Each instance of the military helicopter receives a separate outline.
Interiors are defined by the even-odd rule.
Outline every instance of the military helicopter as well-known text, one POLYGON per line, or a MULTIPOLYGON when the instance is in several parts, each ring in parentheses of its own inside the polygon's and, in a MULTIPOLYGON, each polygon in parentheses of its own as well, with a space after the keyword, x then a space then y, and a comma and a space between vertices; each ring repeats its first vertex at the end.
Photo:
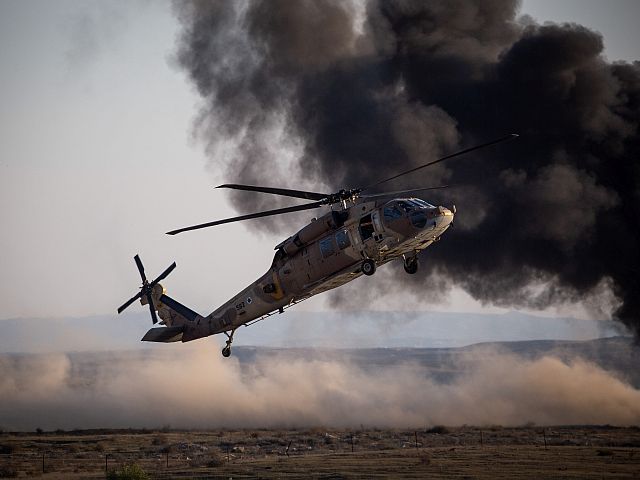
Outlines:
POLYGON ((457 209, 433 205, 413 196, 415 193, 448 187, 446 185, 370 194, 362 194, 387 182, 449 159, 517 137, 515 133, 492 141, 456 152, 361 188, 343 189, 331 194, 250 185, 226 184, 215 187, 256 192, 305 199, 313 202, 224 219, 174 230, 166 233, 172 235, 222 224, 330 206, 331 210, 310 223, 275 247, 276 252, 269 271, 207 316, 202 316, 167 295, 159 282, 166 278, 176 266, 175 261, 153 281, 148 280, 139 256, 135 255, 134 259, 142 279, 141 291, 117 309, 119 314, 138 299, 149 307, 153 324, 157 324, 159 315, 163 327, 153 327, 143 336, 142 341, 159 342, 185 342, 222 333, 228 338, 222 352, 223 357, 229 357, 234 334, 240 326, 253 324, 320 293, 339 287, 363 275, 372 276, 377 268, 397 258, 403 258, 404 270, 409 274, 415 274, 419 268, 418 253, 440 239, 442 235, 452 224, 457 209))

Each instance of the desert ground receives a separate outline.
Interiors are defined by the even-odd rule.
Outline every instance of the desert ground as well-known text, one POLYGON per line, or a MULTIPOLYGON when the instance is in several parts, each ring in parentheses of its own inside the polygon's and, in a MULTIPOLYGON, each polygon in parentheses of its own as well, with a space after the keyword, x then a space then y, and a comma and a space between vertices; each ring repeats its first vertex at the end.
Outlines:
POLYGON ((440 426, 417 430, 370 429, 365 427, 349 430, 326 429, 181 431, 169 430, 81 430, 68 432, 4 433, 0 434, 0 477, 57 479, 105 478, 107 472, 119 472, 126 465, 137 465, 152 478, 488 478, 640 478, 640 427, 582 426, 539 427, 528 425, 514 428, 496 426, 455 428, 440 426))

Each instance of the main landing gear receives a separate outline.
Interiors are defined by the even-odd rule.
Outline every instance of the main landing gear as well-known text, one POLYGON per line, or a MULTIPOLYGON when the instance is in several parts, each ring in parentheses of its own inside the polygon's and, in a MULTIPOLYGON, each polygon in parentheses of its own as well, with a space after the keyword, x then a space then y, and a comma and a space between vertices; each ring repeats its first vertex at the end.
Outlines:
POLYGON ((235 332, 235 328, 234 330, 231 330, 231 333, 223 332, 227 337, 226 345, 225 346, 222 350, 222 356, 226 358, 230 356, 231 354, 231 344, 233 340, 233 336, 235 332))
POLYGON ((370 276, 374 274, 376 270, 376 266, 375 262, 371 259, 365 259, 362 264, 361 269, 364 274, 368 276, 370 276))
POLYGON ((419 264, 417 255, 413 256, 408 256, 404 258, 404 269, 406 273, 411 274, 415 274, 418 270, 419 264))

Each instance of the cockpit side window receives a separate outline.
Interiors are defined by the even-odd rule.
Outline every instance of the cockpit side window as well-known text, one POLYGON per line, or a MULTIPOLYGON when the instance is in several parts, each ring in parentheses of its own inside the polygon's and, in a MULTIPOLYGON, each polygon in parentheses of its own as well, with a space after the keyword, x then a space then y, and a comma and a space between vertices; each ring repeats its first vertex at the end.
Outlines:
POLYGON ((427 222, 427 217, 425 211, 426 210, 420 210, 413 212, 410 216, 410 220, 413 226, 417 228, 421 229, 425 227, 427 222))
POLYGON ((402 212, 393 204, 389 205, 387 205, 384 209, 384 217, 385 221, 389 222, 402 217, 402 212))

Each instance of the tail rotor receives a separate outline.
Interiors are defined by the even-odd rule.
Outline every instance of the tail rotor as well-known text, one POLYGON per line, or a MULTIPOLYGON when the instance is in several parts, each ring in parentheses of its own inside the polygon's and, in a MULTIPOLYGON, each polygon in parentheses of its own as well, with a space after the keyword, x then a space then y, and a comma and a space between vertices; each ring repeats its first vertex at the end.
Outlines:
POLYGON ((134 258, 142 280, 142 285, 139 292, 117 309, 119 314, 131 305, 136 300, 145 297, 149 306, 153 324, 156 324, 158 321, 152 295, 153 289, 158 283, 169 275, 176 267, 176 263, 174 262, 154 280, 150 282, 147 279, 145 274, 144 267, 138 254, 136 254, 134 258))

